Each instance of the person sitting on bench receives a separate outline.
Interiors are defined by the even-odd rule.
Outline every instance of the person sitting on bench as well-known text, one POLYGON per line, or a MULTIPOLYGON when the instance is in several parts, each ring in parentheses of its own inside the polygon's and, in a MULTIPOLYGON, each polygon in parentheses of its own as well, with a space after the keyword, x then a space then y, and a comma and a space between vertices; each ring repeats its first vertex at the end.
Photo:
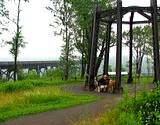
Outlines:
POLYGON ((108 75, 103 75, 103 76, 98 82, 99 90, 97 91, 103 91, 101 90, 106 91, 107 91, 107 85, 109 84, 109 80, 110 80, 108 75))

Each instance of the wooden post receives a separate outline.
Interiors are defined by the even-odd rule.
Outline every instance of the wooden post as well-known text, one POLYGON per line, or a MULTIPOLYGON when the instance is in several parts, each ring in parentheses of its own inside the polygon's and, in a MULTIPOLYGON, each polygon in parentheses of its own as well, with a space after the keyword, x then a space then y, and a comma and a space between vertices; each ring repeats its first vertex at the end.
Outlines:
POLYGON ((153 11, 152 14, 152 22, 153 36, 153 47, 154 61, 154 82, 156 82, 160 81, 160 66, 159 53, 159 49, 158 34, 158 27, 157 18, 158 20, 157 11, 157 0, 151 0, 151 6, 153 11))
MULTIPOLYGON (((86 71, 85 85, 85 87, 86 89, 89 85, 89 71, 90 67, 89 69, 90 64, 91 50, 91 46, 92 40, 91 42, 92 32, 92 28, 89 28, 91 29, 90 38, 90 40, 88 37, 88 61, 86 71)), ((87 30, 86 29, 86 34, 88 34, 87 30)), ((92 22, 92 27, 93 25, 93 20, 92 22)))
POLYGON ((132 48, 133 42, 133 22, 134 12, 131 12, 130 23, 130 39, 129 43, 130 41, 129 48, 129 70, 128 79, 128 83, 132 83, 133 82, 132 73, 132 60, 133 52, 132 48))
POLYGON ((108 23, 107 27, 106 38, 105 52, 104 63, 104 67, 103 72, 104 76, 106 74, 108 74, 109 66, 109 57, 110 47, 111 33, 111 27, 112 23, 108 23))
POLYGON ((89 89, 92 90, 94 89, 94 83, 95 71, 96 67, 97 51, 97 45, 98 39, 99 27, 100 19, 99 21, 99 16, 98 11, 99 13, 99 7, 97 6, 94 13, 93 29, 92 34, 92 38, 91 49, 90 58, 89 73, 89 89))
POLYGON ((122 7, 122 2, 121 0, 117 0, 117 44, 116 59, 116 92, 120 92, 121 84, 121 71, 122 55, 122 9, 121 11, 122 7))

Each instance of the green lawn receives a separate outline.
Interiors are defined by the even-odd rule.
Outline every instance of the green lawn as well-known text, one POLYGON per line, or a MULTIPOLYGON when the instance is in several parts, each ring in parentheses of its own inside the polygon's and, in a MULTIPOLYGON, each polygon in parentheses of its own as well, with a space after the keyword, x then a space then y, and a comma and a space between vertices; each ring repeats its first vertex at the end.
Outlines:
POLYGON ((32 89, 36 87, 40 87, 53 86, 58 86, 66 84, 68 85, 69 84, 73 84, 82 83, 83 81, 82 79, 78 79, 76 80, 72 79, 65 81, 64 81, 60 79, 27 79, 25 80, 19 81, 13 82, 15 81, 10 81, 2 83, 0 83, 0 92, 13 92, 21 90, 25 90, 32 89))
POLYGON ((13 118, 24 115, 29 114, 47 111, 50 110, 54 110, 68 107, 72 106, 86 103, 94 101, 98 99, 98 97, 90 95, 84 94, 77 94, 65 91, 60 89, 60 87, 54 87, 56 86, 50 87, 39 87, 32 89, 16 91, 17 92, 0 92, 0 120, 1 122, 11 118, 13 118))

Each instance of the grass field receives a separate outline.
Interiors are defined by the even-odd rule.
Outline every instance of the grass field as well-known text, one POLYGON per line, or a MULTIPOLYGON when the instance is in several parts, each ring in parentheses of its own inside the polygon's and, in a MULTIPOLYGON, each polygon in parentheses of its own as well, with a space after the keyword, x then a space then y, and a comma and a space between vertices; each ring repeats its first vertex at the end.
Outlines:
POLYGON ((33 89, 23 90, 18 91, 14 92, 0 92, 0 120, 1 122, 11 118, 13 118, 24 115, 34 113, 42 112, 50 110, 54 110, 68 107, 85 103, 94 101, 99 98, 98 97, 84 94, 77 94, 69 92, 62 90, 58 87, 52 86, 54 87, 37 87, 33 89))
POLYGON ((90 102, 97 100, 99 97, 94 96, 85 94, 78 94, 70 92, 64 90, 63 91, 61 86, 64 85, 79 84, 83 82, 83 80, 81 79, 70 79, 66 81, 64 81, 59 78, 54 78, 50 77, 40 78, 33 77, 33 78, 26 79, 19 81, 15 81, 17 82, 11 81, 5 82, 1 81, 0 86, 0 122, 2 122, 11 118, 15 118, 21 116, 40 112, 44 112, 50 110, 55 110, 73 106, 90 102))
POLYGON ((72 79, 67 81, 65 81, 58 79, 33 79, 35 80, 31 79, 27 79, 25 80, 19 81, 13 82, 15 81, 10 81, 2 83, 0 83, 0 92, 13 92, 21 90, 34 89, 32 88, 39 87, 54 86, 58 86, 66 84, 71 84, 82 83, 83 81, 82 79, 78 79, 76 80, 72 79))

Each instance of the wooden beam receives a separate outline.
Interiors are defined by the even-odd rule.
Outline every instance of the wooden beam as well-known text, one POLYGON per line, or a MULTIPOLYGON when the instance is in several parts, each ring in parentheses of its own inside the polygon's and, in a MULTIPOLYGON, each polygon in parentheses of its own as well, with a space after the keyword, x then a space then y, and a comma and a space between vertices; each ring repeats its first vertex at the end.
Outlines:
POLYGON ((111 27, 112 23, 108 23, 107 27, 106 40, 105 50, 104 61, 104 67, 103 72, 104 76, 106 74, 108 74, 109 68, 109 57, 110 47, 111 33, 111 27))
POLYGON ((132 6, 130 7, 122 7, 122 13, 123 11, 132 12, 136 12, 141 11, 151 13, 152 12, 152 8, 150 7, 140 7, 136 6, 132 6))
POLYGON ((90 70, 90 57, 91 57, 92 34, 94 34, 92 33, 93 32, 93 23, 94 23, 94 18, 92 17, 92 24, 91 27, 89 28, 89 31, 88 31, 88 29, 85 30, 85 33, 86 33, 87 39, 88 40, 88 59, 87 60, 88 60, 88 63, 87 63, 87 69, 86 69, 86 73, 87 75, 86 75, 86 79, 85 79, 85 88, 89 87, 89 70, 90 70), (90 32, 89 32, 90 31, 90 32))
POLYGON ((142 11, 137 11, 139 14, 143 16, 149 20, 152 20, 151 16, 147 14, 142 11))
MULTIPOLYGON (((122 12, 122 16, 130 12, 141 12, 139 13, 144 12, 142 13, 144 17, 150 18, 149 15, 145 14, 145 12, 150 13, 151 15, 152 11, 152 8, 150 7, 142 7, 136 6, 133 6, 129 7, 122 7, 121 14, 122 12)), ((100 11, 99 12, 100 18, 104 18, 108 16, 112 16, 117 15, 117 8, 113 8, 111 9, 100 11)), ((160 14, 160 7, 157 7, 158 15, 160 14)))
MULTIPOLYGON (((133 24, 147 24, 152 23, 152 21, 146 20, 142 21, 134 21, 133 24)), ((101 19, 101 22, 106 23, 117 23, 117 20, 110 20, 112 19, 109 20, 101 19)), ((122 25, 123 24, 129 25, 131 23, 128 21, 122 21, 122 25)), ((160 22, 160 20, 156 20, 159 22, 160 22)))
POLYGON ((96 67, 97 51, 97 45, 98 39, 99 27, 99 23, 100 23, 98 11, 99 11, 99 7, 97 6, 95 9, 94 15, 93 26, 92 36, 91 51, 90 56, 90 60, 89 64, 90 62, 89 71, 89 89, 92 90, 94 89, 94 85, 95 71, 96 67))
POLYGON ((121 84, 121 71, 122 55, 122 2, 121 0, 117 0, 117 41, 116 56, 116 91, 119 92, 120 92, 121 84))
POLYGON ((133 44, 133 24, 134 12, 131 12, 130 23, 130 40, 129 53, 129 68, 128 79, 128 83, 132 83, 133 82, 132 73, 132 60, 133 52, 132 48, 133 44))
POLYGON ((116 11, 117 13, 116 8, 111 8, 113 9, 110 9, 102 11, 99 12, 100 18, 103 18, 109 16, 109 17, 115 15, 116 15, 116 11))
POLYGON ((153 32, 153 47, 154 61, 154 75, 155 73, 154 77, 155 77, 154 81, 156 82, 160 81, 160 64, 159 55, 160 57, 159 52, 159 48, 158 33, 158 28, 157 17, 158 19, 157 12, 157 0, 151 0, 151 6, 153 10, 152 16, 153 20, 152 24, 153 32))
POLYGON ((133 24, 148 24, 152 22, 150 21, 146 21, 148 20, 144 21, 134 21, 133 24))

